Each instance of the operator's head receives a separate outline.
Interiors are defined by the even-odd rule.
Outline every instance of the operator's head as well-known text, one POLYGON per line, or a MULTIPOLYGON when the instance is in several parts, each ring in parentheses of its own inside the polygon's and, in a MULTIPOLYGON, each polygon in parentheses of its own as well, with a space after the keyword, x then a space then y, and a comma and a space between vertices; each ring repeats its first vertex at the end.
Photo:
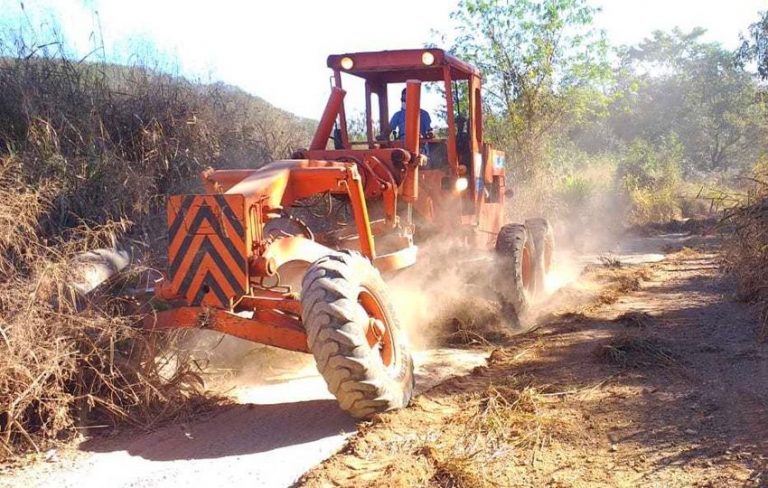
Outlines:
POLYGON ((406 103, 406 94, 407 90, 408 89, 404 88, 401 93, 401 108, 404 109, 405 109, 406 103))

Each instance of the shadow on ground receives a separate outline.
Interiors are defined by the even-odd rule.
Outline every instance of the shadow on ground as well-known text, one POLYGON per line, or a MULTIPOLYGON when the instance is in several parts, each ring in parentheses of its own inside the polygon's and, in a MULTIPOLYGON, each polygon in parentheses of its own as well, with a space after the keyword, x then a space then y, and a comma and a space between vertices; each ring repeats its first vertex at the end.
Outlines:
POLYGON ((323 399, 277 404, 260 405, 256 404, 236 405, 221 407, 204 419, 196 419, 194 423, 166 426, 149 434, 130 438, 122 435, 120 440, 96 439, 81 444, 80 450, 95 452, 106 452, 124 450, 133 455, 156 461, 165 461, 185 459, 207 459, 264 452, 286 446, 302 444, 356 430, 356 423, 351 417, 340 409, 336 401, 323 399))

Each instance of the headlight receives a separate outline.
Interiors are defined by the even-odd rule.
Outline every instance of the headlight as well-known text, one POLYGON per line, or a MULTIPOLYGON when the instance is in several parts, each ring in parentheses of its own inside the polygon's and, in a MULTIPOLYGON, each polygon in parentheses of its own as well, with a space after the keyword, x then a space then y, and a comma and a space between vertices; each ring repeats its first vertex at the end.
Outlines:
POLYGON ((427 51, 422 54, 422 60, 423 64, 428 66, 433 64, 435 60, 434 55, 430 52, 427 51))
POLYGON ((340 62, 341 67, 346 70, 348 70, 352 69, 354 65, 354 61, 349 57, 343 57, 340 62))
POLYGON ((469 183, 467 178, 461 177, 455 181, 455 189, 457 192, 461 192, 465 191, 468 187, 469 183))

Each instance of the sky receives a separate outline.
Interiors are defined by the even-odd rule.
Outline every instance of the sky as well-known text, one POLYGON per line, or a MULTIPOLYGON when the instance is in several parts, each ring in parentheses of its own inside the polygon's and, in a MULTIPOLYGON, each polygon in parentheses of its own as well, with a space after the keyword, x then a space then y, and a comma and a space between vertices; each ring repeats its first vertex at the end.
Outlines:
MULTIPOLYGON (((103 42, 107 55, 114 59, 127 59, 136 52, 153 54, 165 60, 165 67, 202 81, 219 81, 238 86, 276 106, 304 117, 319 118, 328 96, 330 70, 325 66, 328 54, 372 50, 417 48, 437 39, 432 30, 450 32, 450 12, 456 8, 456 0, 388 0, 384 2, 357 0, 198 1, 188 0, 23 0, 24 11, 19 0, 0 0, 0 26, 27 25, 34 27, 56 23, 75 52, 84 56, 103 42)), ((616 45, 638 43, 656 29, 668 30, 676 26, 686 30, 700 25, 708 30, 705 40, 721 42, 726 48, 736 48, 741 32, 758 19, 758 11, 768 10, 768 0, 589 0, 603 9, 595 18, 596 26, 605 30, 610 42, 616 45)), ((362 93, 353 86, 346 97, 355 106, 362 107, 362 93)), ((423 102, 428 110, 437 108, 438 100, 428 94, 423 102)))

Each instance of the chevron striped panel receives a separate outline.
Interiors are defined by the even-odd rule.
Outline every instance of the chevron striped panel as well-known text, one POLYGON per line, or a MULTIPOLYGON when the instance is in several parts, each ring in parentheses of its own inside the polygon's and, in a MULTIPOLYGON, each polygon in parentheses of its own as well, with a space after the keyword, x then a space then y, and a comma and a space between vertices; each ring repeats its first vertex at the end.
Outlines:
POLYGON ((168 204, 168 272, 171 285, 178 295, 184 297, 189 305, 229 308, 234 298, 244 295, 248 287, 247 258, 244 199, 243 195, 217 195, 184 195, 170 196, 168 204))

